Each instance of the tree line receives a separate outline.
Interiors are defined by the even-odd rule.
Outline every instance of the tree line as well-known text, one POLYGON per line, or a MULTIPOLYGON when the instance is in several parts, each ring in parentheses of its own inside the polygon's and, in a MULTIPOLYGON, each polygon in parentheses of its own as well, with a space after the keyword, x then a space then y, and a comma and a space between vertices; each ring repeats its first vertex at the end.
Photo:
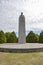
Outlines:
MULTIPOLYGON (((15 32, 14 31, 12 32, 8 32, 4 33, 1 29, 0 34, 0 43, 18 43, 18 37, 17 37, 15 32)), ((32 31, 30 31, 26 37, 26 43, 43 43, 43 31, 41 31, 40 35, 36 34, 32 31)))

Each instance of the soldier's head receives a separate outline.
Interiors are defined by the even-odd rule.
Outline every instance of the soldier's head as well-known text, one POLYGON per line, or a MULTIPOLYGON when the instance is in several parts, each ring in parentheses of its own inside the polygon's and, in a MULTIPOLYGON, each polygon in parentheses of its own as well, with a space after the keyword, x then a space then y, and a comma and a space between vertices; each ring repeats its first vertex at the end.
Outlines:
POLYGON ((23 15, 23 12, 21 12, 21 15, 23 15))

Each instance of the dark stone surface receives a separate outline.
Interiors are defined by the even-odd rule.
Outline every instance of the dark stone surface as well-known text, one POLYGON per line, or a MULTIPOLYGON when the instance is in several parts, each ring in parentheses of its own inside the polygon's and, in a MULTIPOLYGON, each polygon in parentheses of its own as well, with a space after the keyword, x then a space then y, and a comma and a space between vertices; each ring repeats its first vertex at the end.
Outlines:
POLYGON ((25 49, 14 49, 4 48, 0 48, 0 52, 9 52, 20 53, 24 53, 35 52, 43 52, 43 48, 37 48, 25 49))

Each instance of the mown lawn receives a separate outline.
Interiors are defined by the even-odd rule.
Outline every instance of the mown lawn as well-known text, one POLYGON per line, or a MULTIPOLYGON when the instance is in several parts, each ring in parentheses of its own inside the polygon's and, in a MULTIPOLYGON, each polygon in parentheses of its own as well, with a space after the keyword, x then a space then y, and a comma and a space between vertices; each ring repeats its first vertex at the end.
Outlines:
POLYGON ((39 52, 31 53, 8 53, 0 52, 0 65, 43 65, 43 52, 39 52))

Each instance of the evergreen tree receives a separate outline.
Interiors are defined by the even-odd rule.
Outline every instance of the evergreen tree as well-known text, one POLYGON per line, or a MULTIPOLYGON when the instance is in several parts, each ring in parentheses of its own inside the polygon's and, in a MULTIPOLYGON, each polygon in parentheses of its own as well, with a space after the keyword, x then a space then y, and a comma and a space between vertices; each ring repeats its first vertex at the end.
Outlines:
POLYGON ((39 39, 39 43, 43 43, 43 30, 40 34, 39 39))
POLYGON ((30 31, 26 38, 26 42, 29 43, 37 43, 38 42, 38 38, 35 33, 32 32, 34 31, 30 31))
POLYGON ((8 44, 9 42, 9 38, 11 34, 11 32, 6 32, 5 34, 7 42, 8 44))
POLYGON ((3 31, 0 31, 0 43, 5 43, 6 41, 6 37, 3 31))
POLYGON ((12 32, 8 38, 8 43, 16 43, 17 41, 17 37, 15 33, 16 32, 12 32))

